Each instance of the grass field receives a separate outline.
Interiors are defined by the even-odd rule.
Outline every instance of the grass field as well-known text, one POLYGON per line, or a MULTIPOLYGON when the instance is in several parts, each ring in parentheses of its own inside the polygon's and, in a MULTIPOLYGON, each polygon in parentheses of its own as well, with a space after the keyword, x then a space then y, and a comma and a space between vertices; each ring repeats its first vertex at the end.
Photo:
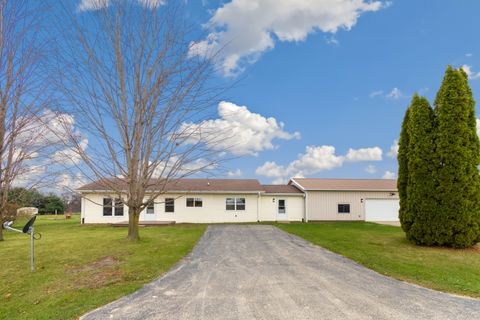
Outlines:
POLYGON ((480 298, 480 249, 478 245, 472 249, 457 250, 448 248, 428 247, 415 246, 407 241, 403 232, 400 227, 387 226, 363 222, 336 222, 332 223, 284 224, 276 225, 281 229, 304 238, 313 243, 352 259, 365 266, 386 275, 430 288, 448 292, 480 298))
POLYGON ((141 240, 137 243, 131 243, 125 240, 127 229, 104 226, 80 226, 78 215, 69 220, 65 220, 60 216, 57 221, 51 216, 39 216, 35 225, 37 231, 42 234, 42 239, 36 242, 36 260, 37 270, 34 274, 30 272, 29 257, 29 237, 11 232, 5 231, 5 241, 0 243, 0 319, 73 319, 88 311, 134 291, 165 272, 190 251, 204 232, 205 225, 180 225, 174 226, 142 228, 140 232, 141 240))

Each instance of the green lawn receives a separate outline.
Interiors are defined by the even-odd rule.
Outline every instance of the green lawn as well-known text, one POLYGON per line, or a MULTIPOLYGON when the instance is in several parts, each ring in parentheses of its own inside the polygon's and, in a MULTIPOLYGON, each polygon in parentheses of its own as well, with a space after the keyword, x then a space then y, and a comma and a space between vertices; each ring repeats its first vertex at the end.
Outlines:
POLYGON ((407 241, 403 232, 400 227, 387 226, 363 222, 332 222, 334 223, 282 224, 276 224, 280 229, 302 237, 313 243, 352 259, 365 266, 386 275, 434 289, 480 298, 480 249, 478 245, 471 249, 458 250, 446 248, 415 246, 407 241))
POLYGON ((6 231, 4 241, 0 243, 0 319, 73 319, 90 310, 107 303, 136 290, 165 272, 190 251, 205 231, 205 225, 183 225, 160 227, 140 228, 141 242, 131 243, 125 240, 127 229, 104 226, 80 226, 78 215, 69 220, 56 220, 51 216, 39 216, 35 225, 37 231, 42 234, 42 239, 36 242, 37 271, 31 274, 29 263, 29 238, 24 235, 6 231))

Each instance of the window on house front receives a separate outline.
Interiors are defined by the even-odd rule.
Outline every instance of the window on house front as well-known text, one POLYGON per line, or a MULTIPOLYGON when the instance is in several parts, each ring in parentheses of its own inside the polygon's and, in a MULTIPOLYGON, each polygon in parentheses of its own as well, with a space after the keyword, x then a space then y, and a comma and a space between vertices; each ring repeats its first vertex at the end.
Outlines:
POLYGON ((152 203, 148 205, 146 209, 146 213, 149 214, 154 214, 155 212, 154 207, 154 203, 152 203))
POLYGON ((286 207, 285 200, 283 199, 279 199, 278 202, 278 213, 286 213, 286 207))
POLYGON ((236 210, 245 210, 245 198, 236 198, 236 210))
POLYGON ((226 198, 226 210, 230 211, 231 210, 235 210, 235 198, 226 198))
POLYGON ((245 210, 246 204, 245 198, 226 198, 226 209, 227 211, 240 210, 245 210))
POLYGON ((201 207, 203 206, 203 202, 202 198, 186 198, 186 206, 189 207, 201 207))
POLYGON ((103 198, 103 216, 112 216, 112 208, 113 210, 112 203, 112 199, 110 198, 103 198))
POLYGON ((174 198, 165 198, 165 212, 174 212, 174 198))
POLYGON ((350 204, 338 204, 338 213, 350 213, 350 204))
POLYGON ((124 214, 124 205, 121 199, 118 198, 114 200, 114 215, 117 216, 123 216, 124 214))

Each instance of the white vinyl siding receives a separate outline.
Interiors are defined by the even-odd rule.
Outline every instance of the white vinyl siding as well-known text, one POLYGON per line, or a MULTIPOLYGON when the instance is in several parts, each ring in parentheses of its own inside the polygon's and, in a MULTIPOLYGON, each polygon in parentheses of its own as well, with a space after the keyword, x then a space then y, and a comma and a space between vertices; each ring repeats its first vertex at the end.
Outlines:
POLYGON ((307 191, 307 196, 306 201, 308 220, 311 221, 319 220, 317 221, 354 220, 365 220, 365 199, 398 199, 398 192, 378 191, 307 191), (350 204, 350 213, 348 214, 338 212, 338 204, 350 204))
POLYGON ((278 213, 278 200, 283 199, 286 201, 285 206, 286 206, 287 218, 290 221, 301 221, 304 217, 304 199, 303 195, 281 195, 267 194, 261 196, 260 206, 260 210, 259 221, 276 221, 278 213))
MULTIPOLYGON (((193 196, 187 194, 171 193, 162 196, 155 200, 155 215, 148 215, 144 209, 140 216, 140 221, 174 221, 177 223, 210 223, 241 222, 254 222, 258 221, 258 194, 211 194, 206 193, 193 196), (240 210, 227 211, 225 205, 225 198, 236 198, 245 199, 245 203, 244 210, 240 210), (190 197, 194 198, 200 195, 202 199, 202 207, 191 208, 186 206, 186 198, 190 197), (167 212, 170 207, 173 212, 167 212)), ((124 222, 128 221, 128 207, 124 206, 124 216, 103 216, 103 198, 116 198, 108 194, 96 193, 83 194, 84 199, 82 211, 85 223, 109 223, 124 222)), ((242 201, 238 202, 239 209, 242 209, 242 201)))

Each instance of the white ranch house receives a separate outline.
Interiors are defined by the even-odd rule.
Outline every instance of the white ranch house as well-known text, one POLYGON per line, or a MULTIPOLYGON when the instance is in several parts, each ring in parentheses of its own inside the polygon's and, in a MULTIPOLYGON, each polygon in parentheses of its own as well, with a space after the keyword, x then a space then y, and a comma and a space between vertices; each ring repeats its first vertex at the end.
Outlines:
MULTIPOLYGON (((276 221, 398 221, 399 200, 395 180, 381 179, 340 179, 292 178, 287 185, 261 185, 256 179, 180 179, 169 183, 165 188, 165 192, 149 207, 140 214, 140 222, 151 223, 220 223, 243 222, 276 221)), ((128 221, 128 208, 122 204, 120 200, 100 182, 94 182, 77 189, 82 194, 81 211, 81 222, 87 224, 109 224, 124 223, 128 221)))

